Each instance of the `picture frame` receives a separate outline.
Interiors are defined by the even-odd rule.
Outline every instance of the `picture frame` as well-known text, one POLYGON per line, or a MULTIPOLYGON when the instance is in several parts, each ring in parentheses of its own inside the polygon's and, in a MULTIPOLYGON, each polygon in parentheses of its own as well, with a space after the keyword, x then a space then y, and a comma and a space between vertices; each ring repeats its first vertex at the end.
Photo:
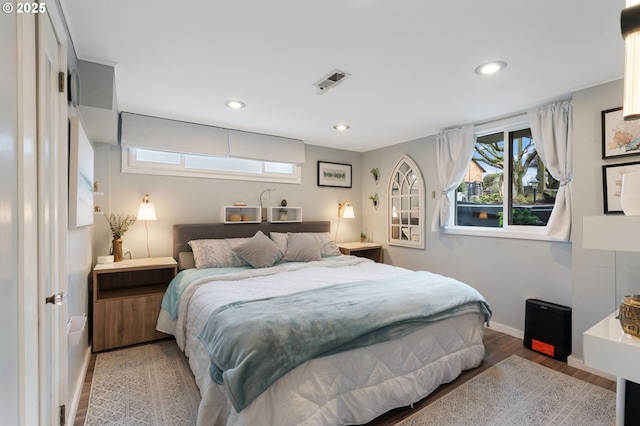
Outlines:
POLYGON ((78 117, 70 117, 69 122, 69 137, 70 141, 69 162, 69 226, 72 228, 78 228, 84 226, 92 225, 94 216, 94 201, 93 168, 94 154, 93 147, 86 134, 78 117))
POLYGON ((602 159, 634 155, 640 155, 640 124, 637 120, 625 121, 623 117, 622 107, 601 111, 602 131, 602 159))
POLYGON ((348 164, 337 163, 321 161, 318 161, 317 185, 327 187, 335 187, 352 188, 352 165, 348 164))
POLYGON ((622 174, 629 172, 640 172, 640 161, 636 162, 632 162, 608 165, 602 165, 604 199, 604 214, 623 214, 620 198, 622 183, 622 174))

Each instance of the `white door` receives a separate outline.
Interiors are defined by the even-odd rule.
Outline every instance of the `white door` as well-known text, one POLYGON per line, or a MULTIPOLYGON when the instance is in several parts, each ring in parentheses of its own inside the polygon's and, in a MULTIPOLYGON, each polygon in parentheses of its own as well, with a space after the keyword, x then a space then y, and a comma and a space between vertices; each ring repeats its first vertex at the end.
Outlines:
POLYGON ((59 17, 54 10, 48 10, 46 14, 38 15, 37 67, 38 71, 37 121, 38 133, 37 141, 38 175, 37 184, 38 214, 39 350, 40 392, 40 425, 59 425, 65 423, 66 414, 61 406, 65 406, 67 398, 67 347, 66 326, 67 310, 65 301, 55 297, 66 294, 67 182, 67 131, 66 95, 64 89, 60 92, 60 79, 66 82, 66 41, 59 17), (54 295, 54 303, 47 303, 45 299, 54 295))

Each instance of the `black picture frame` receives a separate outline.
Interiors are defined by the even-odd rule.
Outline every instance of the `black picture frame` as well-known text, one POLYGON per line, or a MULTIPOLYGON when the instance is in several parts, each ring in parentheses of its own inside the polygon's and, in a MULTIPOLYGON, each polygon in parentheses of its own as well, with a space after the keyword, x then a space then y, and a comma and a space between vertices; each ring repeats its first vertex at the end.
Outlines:
POLYGON ((640 125, 632 121, 625 121, 623 117, 622 107, 612 108, 601 112, 602 131, 602 158, 605 159, 628 156, 640 155, 640 125))
POLYGON ((317 185, 325 187, 333 187, 352 188, 352 164, 337 163, 322 161, 317 161, 317 185))
POLYGON ((640 161, 635 162, 631 162, 607 165, 602 165, 603 185, 604 214, 623 214, 620 200, 620 196, 622 181, 622 174, 627 172, 636 171, 640 172, 640 161))

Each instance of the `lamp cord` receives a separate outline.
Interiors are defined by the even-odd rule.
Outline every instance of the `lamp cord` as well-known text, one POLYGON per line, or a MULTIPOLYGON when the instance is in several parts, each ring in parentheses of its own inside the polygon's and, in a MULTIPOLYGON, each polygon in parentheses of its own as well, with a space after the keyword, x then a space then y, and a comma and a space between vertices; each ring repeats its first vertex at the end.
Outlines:
POLYGON ((148 222, 149 221, 145 220, 146 238, 146 244, 147 248, 148 258, 150 258, 150 257, 149 238, 147 237, 149 236, 148 229, 148 222))
POLYGON ((339 214, 338 219, 334 240, 335 243, 337 243, 337 238, 339 226, 340 224, 341 217, 339 214))

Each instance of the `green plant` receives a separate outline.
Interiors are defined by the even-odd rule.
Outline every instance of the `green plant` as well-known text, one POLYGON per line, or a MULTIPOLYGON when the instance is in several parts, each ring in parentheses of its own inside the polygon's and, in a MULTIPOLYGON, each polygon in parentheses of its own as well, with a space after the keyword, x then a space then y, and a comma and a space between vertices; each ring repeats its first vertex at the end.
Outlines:
POLYGON ((113 238, 121 238, 126 232, 136 221, 137 217, 133 215, 127 215, 125 216, 121 214, 117 215, 111 213, 108 218, 105 214, 105 219, 108 221, 113 238))
MULTIPOLYGON (((515 225, 545 225, 536 215, 532 214, 531 210, 526 208, 513 208, 512 211, 512 224, 515 225)), ((503 212, 498 212, 497 215, 499 219, 499 226, 503 227, 503 212)))
POLYGON ((377 192, 375 195, 370 195, 369 198, 373 203, 374 207, 377 208, 378 206, 379 200, 377 192))
POLYGON ((375 182, 377 185, 380 176, 379 169, 377 168, 372 168, 370 171, 370 172, 373 176, 375 182))

